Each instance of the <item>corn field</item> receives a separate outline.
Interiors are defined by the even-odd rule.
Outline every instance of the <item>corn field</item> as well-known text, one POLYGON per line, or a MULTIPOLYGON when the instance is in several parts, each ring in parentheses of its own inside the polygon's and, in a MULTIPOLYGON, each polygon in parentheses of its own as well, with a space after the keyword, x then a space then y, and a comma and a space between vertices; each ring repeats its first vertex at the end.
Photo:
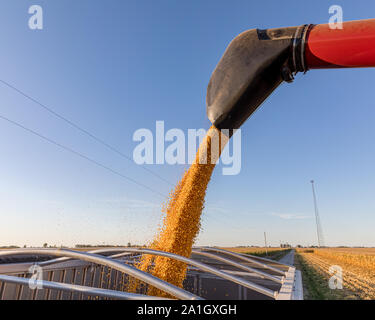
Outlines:
POLYGON ((232 251, 238 253, 244 253, 258 255, 256 254, 263 255, 267 252, 270 253, 277 251, 281 251, 285 250, 285 248, 275 247, 266 248, 264 247, 223 247, 221 248, 227 250, 232 251))
POLYGON ((298 249, 297 251, 304 259, 310 265, 327 278, 332 277, 329 273, 329 268, 333 265, 337 265, 341 267, 343 271, 343 284, 345 288, 350 290, 358 299, 375 299, 375 249, 355 248, 323 248, 319 249, 298 249))

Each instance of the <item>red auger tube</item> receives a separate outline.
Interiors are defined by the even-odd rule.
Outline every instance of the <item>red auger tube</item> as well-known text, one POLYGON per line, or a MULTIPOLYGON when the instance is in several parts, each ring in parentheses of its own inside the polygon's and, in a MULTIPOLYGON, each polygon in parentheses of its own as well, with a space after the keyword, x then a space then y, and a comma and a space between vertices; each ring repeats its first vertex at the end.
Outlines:
POLYGON ((336 68, 369 67, 375 67, 375 19, 362 20, 343 22, 342 29, 331 29, 329 24, 321 24, 312 26, 308 34, 305 49, 305 54, 306 64, 309 69, 336 68))
POLYGON ((292 82, 296 74, 300 72, 304 73, 310 69, 341 68, 375 67, 375 19, 366 20, 342 22, 342 29, 331 29, 329 24, 322 24, 318 25, 306 24, 295 27, 286 27, 271 29, 251 29, 241 33, 231 41, 214 71, 211 77, 207 90, 206 106, 208 118, 217 129, 237 129, 246 121, 280 84, 284 82, 292 82))

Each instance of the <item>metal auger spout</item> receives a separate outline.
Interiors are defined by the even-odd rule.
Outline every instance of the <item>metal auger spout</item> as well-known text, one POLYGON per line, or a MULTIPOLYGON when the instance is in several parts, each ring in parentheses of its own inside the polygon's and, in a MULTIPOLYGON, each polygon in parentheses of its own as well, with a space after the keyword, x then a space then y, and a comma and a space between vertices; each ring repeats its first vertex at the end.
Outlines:
POLYGON ((331 29, 329 24, 312 25, 308 24, 296 27, 289 27, 263 30, 257 29, 252 29, 242 33, 232 40, 215 69, 208 84, 206 101, 208 119, 219 129, 238 129, 251 115, 283 81, 291 83, 298 72, 305 72, 312 69, 360 67, 375 67, 375 19, 343 22, 342 29, 331 29))

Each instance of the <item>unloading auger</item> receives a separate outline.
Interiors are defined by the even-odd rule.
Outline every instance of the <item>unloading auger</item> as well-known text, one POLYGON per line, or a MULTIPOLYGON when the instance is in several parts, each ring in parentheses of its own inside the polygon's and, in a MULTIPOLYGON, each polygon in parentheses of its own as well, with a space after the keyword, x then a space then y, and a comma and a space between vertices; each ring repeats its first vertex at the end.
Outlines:
POLYGON ((342 23, 342 29, 331 29, 329 24, 320 24, 316 25, 308 24, 296 27, 289 27, 263 30, 259 29, 253 29, 245 31, 232 40, 215 69, 208 84, 206 101, 208 118, 217 129, 238 129, 282 82, 292 82, 298 72, 306 72, 311 69, 373 67, 375 66, 375 18, 367 20, 350 21, 342 23))

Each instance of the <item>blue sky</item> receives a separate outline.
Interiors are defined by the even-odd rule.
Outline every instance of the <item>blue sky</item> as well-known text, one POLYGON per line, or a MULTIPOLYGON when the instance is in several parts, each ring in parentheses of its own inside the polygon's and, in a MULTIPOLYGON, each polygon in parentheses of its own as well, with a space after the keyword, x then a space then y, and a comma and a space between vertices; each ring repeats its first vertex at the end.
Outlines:
MULTIPOLYGON (((0 3, 0 79, 9 83, 86 129, 130 156, 136 144, 132 140, 133 132, 140 128, 154 129, 156 120, 164 120, 166 128, 208 128, 210 124, 206 116, 205 105, 206 88, 211 74, 230 40, 245 29, 291 26, 307 23, 328 23, 328 6, 335 4, 343 6, 344 20, 371 18, 375 5, 374 1, 218 1, 123 1, 61 0, 55 1, 5 0, 0 3), (41 5, 44 11, 44 29, 36 31, 28 28, 28 7, 33 4, 41 5)), ((242 128, 242 170, 238 176, 224 176, 216 169, 208 190, 202 228, 197 244, 222 245, 262 245, 264 230, 271 245, 278 245, 280 241, 304 245, 317 244, 310 180, 316 180, 318 201, 325 241, 329 245, 375 245, 375 207, 374 192, 375 186, 374 69, 314 70, 298 76, 293 84, 283 84, 242 128)), ((161 217, 160 208, 165 199, 125 180, 0 119, 0 245, 41 245, 45 243, 71 245, 78 243, 108 244, 144 243, 152 239, 161 217)), ((172 186, 159 180, 129 161, 115 154, 0 82, 0 114, 86 155, 164 194, 168 194, 172 186)), ((187 166, 151 165, 146 166, 173 183, 177 182, 187 166)))

